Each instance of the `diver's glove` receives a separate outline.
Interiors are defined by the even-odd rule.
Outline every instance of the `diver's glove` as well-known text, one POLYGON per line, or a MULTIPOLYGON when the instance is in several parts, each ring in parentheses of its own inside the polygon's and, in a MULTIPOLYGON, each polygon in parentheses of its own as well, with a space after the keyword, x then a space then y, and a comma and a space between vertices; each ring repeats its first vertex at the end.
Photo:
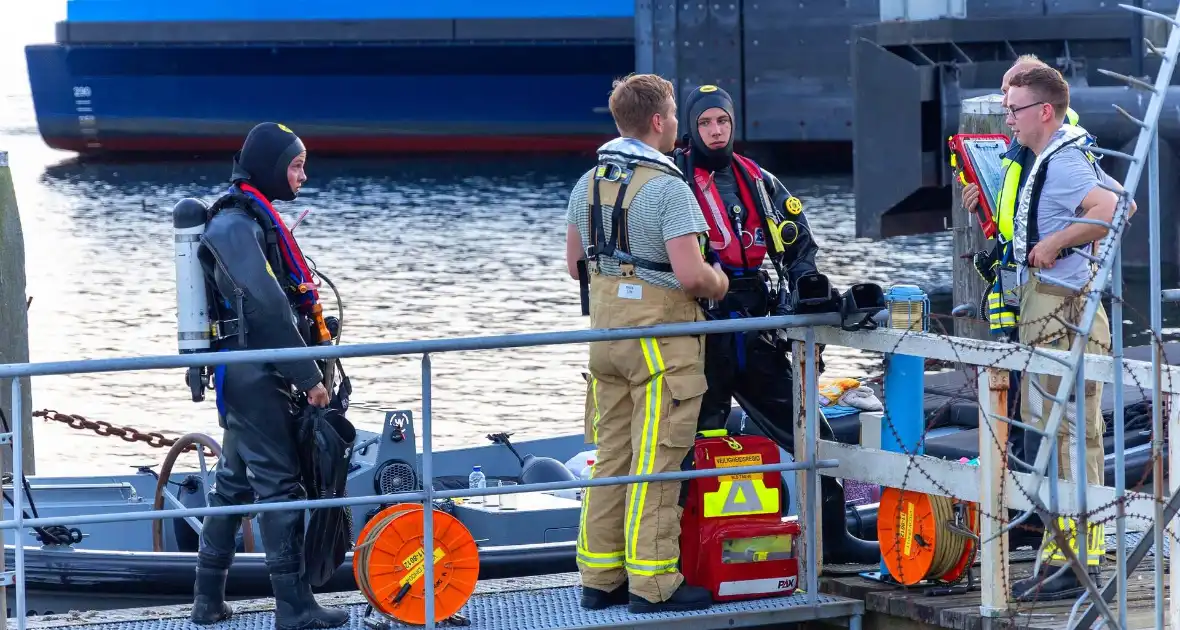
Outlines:
POLYGON ((972 257, 972 262, 974 268, 987 285, 992 285, 995 281, 994 265, 997 261, 990 251, 976 251, 972 257))
POLYGON ((334 316, 326 316, 324 319, 325 325, 329 333, 330 340, 334 340, 338 338, 340 331, 340 322, 338 318, 334 316))

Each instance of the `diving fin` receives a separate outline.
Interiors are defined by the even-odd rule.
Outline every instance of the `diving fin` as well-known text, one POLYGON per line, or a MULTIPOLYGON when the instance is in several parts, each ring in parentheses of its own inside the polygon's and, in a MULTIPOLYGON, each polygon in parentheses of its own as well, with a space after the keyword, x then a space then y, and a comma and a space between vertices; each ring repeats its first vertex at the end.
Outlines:
POLYGON ((789 301, 790 309, 794 314, 840 312, 840 294, 832 285, 825 274, 814 273, 799 278, 794 289, 790 294, 789 301))

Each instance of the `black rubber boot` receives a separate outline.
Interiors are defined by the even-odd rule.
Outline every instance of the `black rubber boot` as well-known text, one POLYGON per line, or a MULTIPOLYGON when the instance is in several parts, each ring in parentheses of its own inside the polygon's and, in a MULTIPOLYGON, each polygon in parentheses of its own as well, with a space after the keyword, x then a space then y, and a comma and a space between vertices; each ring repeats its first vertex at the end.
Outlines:
POLYGON ((333 628, 345 625, 349 620, 349 612, 341 610, 331 610, 320 607, 314 597, 309 583, 303 575, 304 531, 304 511, 263 512, 259 516, 259 525, 264 544, 271 583, 276 602, 275 615, 275 626, 281 630, 303 630, 333 628))
MULTIPOLYGON (((1013 584, 1012 599, 1017 602, 1052 601, 1067 599, 1077 599, 1085 590, 1072 568, 1068 569, 1056 578, 1048 579, 1061 568, 1043 563, 1040 572, 1013 584)), ((1091 576, 1095 569, 1090 569, 1091 576)))
POLYGON ((652 603, 641 597, 633 594, 629 594, 629 612, 636 614, 703 610, 709 608, 713 603, 711 594, 706 588, 690 585, 685 581, 672 595, 669 599, 661 602, 652 603))
MULTIPOLYGON (((225 588, 229 569, 236 552, 236 536, 242 520, 241 515, 216 515, 203 517, 194 588, 194 601, 191 617, 193 623, 199 625, 210 625, 232 617, 233 610, 225 600, 225 588)), ((209 494, 210 505, 226 505, 226 501, 214 492, 209 494)))
POLYGON ((628 603, 628 583, 624 582, 622 585, 609 592, 590 587, 582 586, 582 593, 580 603, 581 607, 590 610, 599 610, 618 605, 623 605, 628 603))
POLYGON ((230 618, 234 611, 225 600, 225 587, 228 573, 228 569, 202 567, 199 562, 196 571, 196 577, 194 589, 194 602, 190 618, 193 623, 199 625, 210 625, 230 618))
POLYGON ((879 543, 875 541, 867 541, 853 536, 847 529, 845 494, 841 483, 836 478, 821 476, 821 507, 823 558, 825 563, 836 564, 878 564, 881 560, 879 543))
POLYGON ((270 577, 276 602, 275 617, 276 628, 283 630, 301 630, 334 628, 346 625, 349 621, 350 615, 346 610, 327 609, 320 607, 314 597, 309 583, 299 574, 277 574, 270 577))

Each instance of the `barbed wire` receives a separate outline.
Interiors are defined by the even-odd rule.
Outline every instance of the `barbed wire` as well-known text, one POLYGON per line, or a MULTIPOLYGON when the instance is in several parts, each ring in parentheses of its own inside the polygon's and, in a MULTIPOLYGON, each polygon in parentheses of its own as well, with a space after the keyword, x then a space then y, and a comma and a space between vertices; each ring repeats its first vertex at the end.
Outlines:
MULTIPOLYGON (((1042 535, 1034 566, 1034 575, 1050 575, 1053 571, 1095 574, 1095 567, 1087 566, 1085 559, 1090 549, 1075 552, 1070 546, 1071 531, 1060 526, 1061 520, 1075 522, 1075 531, 1085 523, 1088 538, 1111 523, 1137 521, 1160 527, 1151 517, 1127 513, 1127 506, 1134 501, 1149 501, 1156 505, 1165 504, 1167 499, 1139 491, 1149 480, 1157 487, 1165 481, 1153 474, 1162 469, 1160 459, 1167 454, 1152 452, 1137 480, 1126 479, 1124 496, 1096 506, 1088 505, 1084 511, 1050 510, 1039 502, 1041 492, 1031 493, 1013 473, 1019 468, 1032 473, 1036 458, 1030 454, 1046 447, 1057 451, 1058 469, 1052 470, 1052 457, 1044 479, 1052 485, 1054 478, 1075 479, 1075 475, 1092 457, 1105 458, 1104 440, 1114 427, 1115 410, 1108 414, 1101 411, 1102 399, 1093 383, 1110 388, 1115 384, 1088 379, 1082 392, 1071 382, 1060 429, 1055 436, 1032 434, 1007 420, 1014 419, 1035 429, 1044 429, 1047 410, 1054 402, 1062 377, 1029 373, 1034 354, 1027 354, 1019 370, 999 367, 1011 363, 1013 357, 1034 348, 1070 351, 1077 335, 1084 334, 1088 338, 1084 353, 1113 355, 1114 326, 1126 328, 1131 320, 1147 323, 1148 319, 1131 304, 1105 289, 1100 294, 1091 290, 1100 266, 1091 264, 1089 278, 1080 294, 1062 295, 1063 291, 1055 289, 1040 296, 1022 300, 1027 304, 1030 299, 1055 300, 1060 302, 1046 314, 1029 318, 1037 309, 1022 312, 1018 330, 1020 339, 1007 350, 995 348, 996 357, 985 366, 961 360, 959 347, 952 343, 945 324, 964 320, 987 323, 986 316, 961 318, 935 314, 929 314, 929 333, 946 338, 956 359, 950 363, 962 373, 965 382, 958 390, 940 391, 935 394, 948 399, 933 409, 923 409, 923 425, 916 452, 912 452, 890 413, 884 385, 880 388, 885 410, 884 419, 889 432, 909 459, 900 490, 905 490, 914 471, 926 482, 922 485, 957 502, 969 503, 977 511, 979 522, 988 519, 1002 526, 1009 525, 1011 509, 1006 507, 999 514, 991 513, 978 502, 964 500, 939 479, 930 463, 934 458, 922 454, 930 431, 937 427, 936 419, 957 399, 974 400, 980 407, 979 431, 988 431, 993 447, 1000 456, 1001 483, 998 489, 1000 505, 1008 506, 1009 482, 1037 509, 1033 512, 1041 523, 1023 522, 1014 529, 1042 535), (1007 400, 1007 396, 989 397, 988 406, 997 399, 1008 401, 1008 409, 989 410, 981 398, 984 392, 974 395, 982 370, 1002 370, 1011 378, 1020 378, 1019 387, 1008 388, 1016 400, 1007 400), (1080 329, 1087 299, 1104 299, 1123 308, 1121 320, 1114 320, 1100 303, 1090 330, 1080 329), (1097 456, 1087 451, 1087 459, 1077 462, 1071 440, 1096 441, 1102 450, 1097 456), (1064 565, 1042 573, 1041 568, 1049 543, 1055 544, 1059 554, 1066 557, 1064 565), (1024 434, 1020 460, 1013 453, 1014 437, 1024 434), (1102 313, 1111 329, 1109 339, 1100 328, 1102 313), (1085 398, 1086 415, 1078 417, 1077 401, 1085 398), (1029 379, 1036 379, 1047 396, 1043 398, 1029 379), (1038 447, 1030 453, 1029 449, 1034 443, 1038 447), (1031 339, 1030 331, 1040 333, 1031 339), (1097 416, 1099 427, 1092 426, 1097 416), (1068 449, 1061 448, 1063 441, 1068 449)), ((1171 374, 1165 353, 1161 351, 1161 373, 1155 377, 1166 382, 1143 384, 1139 372, 1123 369, 1124 407, 1124 428, 1131 421, 1141 421, 1144 412, 1149 418, 1153 412, 1169 417, 1170 405, 1171 374), (1152 410, 1151 387, 1161 386, 1161 410, 1152 410), (1140 399, 1136 400, 1127 392, 1128 387, 1139 390, 1140 399), (1133 408, 1143 413, 1131 414, 1133 408)), ((1035 609, 1040 599, 1040 590, 1047 580, 1042 580, 1031 594, 1030 602, 1015 602, 1009 593, 1011 616, 1027 615, 1029 607, 1035 609)), ((1094 597, 1099 594, 1090 589, 1075 598, 1070 620, 1084 601, 1106 615, 1111 611, 1094 597)), ((1165 421, 1162 435, 1156 435, 1149 421, 1147 444, 1166 443, 1168 427, 1165 421)), ((1012 586, 1014 582, 1007 573, 1009 562, 1002 562, 1001 584, 1012 586)), ((1099 466, 1100 480, 1087 478, 1087 485, 1105 485, 1105 464, 1099 466)), ((893 349, 895 354, 903 340, 915 334, 908 328, 903 330, 893 349)), ((1115 228, 1115 239, 1122 237, 1130 222, 1126 219, 1115 228)), ((1163 531, 1169 542, 1180 542, 1172 527, 1163 531)), ((1163 336, 1152 331, 1150 341, 1163 347, 1163 336)), ((902 564, 902 546, 894 544, 897 566, 902 564)), ((977 536, 974 560, 978 562, 979 548, 986 541, 977 536)), ((1100 591, 1104 586, 1095 575, 1093 584, 1100 591)), ((1108 556, 1108 536, 1104 536, 1102 547, 1108 556)), ((1116 544, 1129 549, 1128 540, 1115 540, 1116 544)), ((954 532, 949 525, 939 524, 943 531, 954 532)), ((1021 291, 1030 290, 1031 281, 1026 281, 1021 291)), ((1153 554, 1165 555, 1165 549, 1154 549, 1153 554)), ((1128 197, 1124 192, 1119 201, 1125 202, 1128 197)), ((884 552, 889 541, 881 541, 884 552)), ((1110 258, 1109 252, 1101 252, 1104 258, 1110 258)), ((1086 547, 1098 546, 1092 540, 1086 547)), ((879 507, 879 519, 885 511, 879 507)), ((890 377, 886 372, 882 382, 890 377)), ((1039 270, 1027 269, 1030 274, 1039 270)))

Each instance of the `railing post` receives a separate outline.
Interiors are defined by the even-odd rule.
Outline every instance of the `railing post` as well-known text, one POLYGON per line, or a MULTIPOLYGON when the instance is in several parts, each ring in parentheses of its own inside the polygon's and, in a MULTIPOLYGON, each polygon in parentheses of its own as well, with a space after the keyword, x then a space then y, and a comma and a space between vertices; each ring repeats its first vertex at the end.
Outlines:
MULTIPOLYGON (((794 457, 796 462, 814 464, 815 458, 809 444, 808 438, 814 427, 814 415, 817 404, 817 392, 810 393, 809 386, 816 364, 808 353, 808 343, 796 341, 792 343, 792 358, 794 373, 793 383, 795 404, 794 457)), ((822 571, 822 532, 817 525, 822 517, 818 516, 819 497, 817 480, 810 476, 807 468, 796 471, 798 522, 803 530, 803 551, 800 555, 804 560, 803 577, 810 585, 813 572, 817 577, 822 571)), ((814 339, 812 330, 807 330, 808 339, 814 339)))
MULTIPOLYGON (((882 386, 885 402, 880 439, 881 450, 908 454, 912 457, 923 454, 924 414, 924 357, 892 353, 885 353, 885 372, 882 386)), ((929 299, 919 287, 912 285, 892 285, 884 297, 889 310, 888 328, 916 332, 927 332, 929 319, 929 299)), ((882 555, 879 561, 881 579, 891 575, 882 555)))
MULTIPOLYGON (((1168 538, 1170 563, 1168 568, 1169 608, 1169 616, 1172 627, 1180 626, 1180 588, 1180 568, 1175 565, 1175 559, 1180 556, 1180 525, 1176 518, 1172 518, 1168 526, 1169 534, 1168 538)), ((1169 496, 1175 497, 1180 490, 1180 447, 1175 440, 1168 439, 1169 471, 1169 496)), ((1180 396, 1172 394, 1166 397, 1168 420, 1168 437, 1180 435, 1180 396)), ((1162 556, 1162 550, 1156 548, 1156 554, 1162 556)), ((1158 484, 1161 482, 1153 478, 1153 483, 1158 484)))
MULTIPOLYGON (((7 613, 7 587, 0 583, 0 628, 7 629, 8 614, 7 613)), ((7 571, 5 554, 0 551, 0 574, 5 574, 7 571)), ((4 529, 0 529, 0 550, 4 549, 6 542, 7 535, 4 529)), ((4 449, 0 447, 0 470, 3 470, 4 449)), ((13 377, 11 382, 19 382, 19 378, 13 377)), ((11 444, 11 433, 8 436, 11 444)), ((14 454, 13 458, 15 461, 16 457, 14 454)))
POLYGON ((1003 487, 1007 471, 1006 460, 1006 449, 1009 437, 1009 424, 995 418, 1006 416, 1008 407, 1009 371, 1002 369, 982 369, 978 370, 979 432, 979 464, 977 472, 980 486, 979 514, 981 549, 981 617, 990 618, 1003 616, 1008 610, 1011 579, 1008 560, 1008 533, 1001 534, 1008 522, 1008 511, 1003 501, 1003 487))
POLYGON ((807 481, 805 494, 808 508, 806 524, 808 531, 806 536, 810 543, 809 566, 813 569, 808 572, 807 581, 808 600, 811 605, 817 605, 819 588, 818 579, 822 569, 822 544, 820 536, 822 517, 819 475, 817 467, 818 455, 817 435, 818 417, 818 381, 817 372, 818 364, 814 328, 808 327, 806 335, 806 354, 805 391, 806 417, 805 437, 807 466, 805 477, 807 481))
POLYGON ((13 455, 13 509, 15 523, 14 536, 15 574, 17 626, 18 630, 24 630, 26 626, 25 576, 23 534, 23 506, 24 502, 23 467, 23 438, 22 423, 18 419, 22 417, 21 378, 13 378, 11 389, 12 395, 11 402, 14 419, 10 420, 13 455))
POLYGON ((423 510, 423 525, 424 575, 425 621, 427 630, 433 630, 435 626, 435 619, 433 512, 433 472, 432 449, 431 370, 431 359, 429 353, 423 353, 421 366, 422 398, 422 437, 423 443, 422 466, 423 490, 425 494, 423 510))

